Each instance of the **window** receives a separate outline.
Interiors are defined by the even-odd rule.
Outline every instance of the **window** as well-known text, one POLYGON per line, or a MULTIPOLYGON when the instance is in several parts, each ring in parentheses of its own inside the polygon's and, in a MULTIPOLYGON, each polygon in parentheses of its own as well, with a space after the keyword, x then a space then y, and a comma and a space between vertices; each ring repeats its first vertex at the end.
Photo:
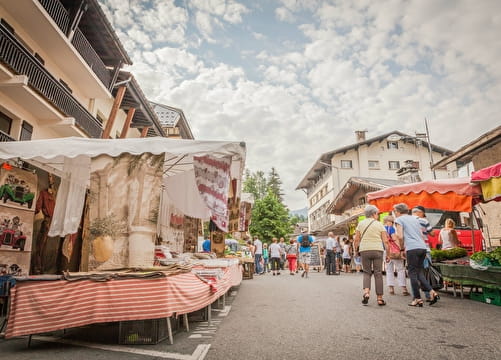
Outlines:
POLYGON ((368 163, 368 168, 371 169, 378 169, 380 168, 379 163, 379 161, 369 160, 368 163))
POLYGON ((396 141, 388 141, 387 144, 387 148, 390 149, 398 149, 398 142, 396 141))
POLYGON ((400 169, 400 166, 399 161, 390 161, 388 162, 389 166, 390 171, 391 170, 395 170, 400 169))
POLYGON ((350 160, 341 160, 341 168, 346 169, 351 169, 352 167, 352 161, 350 160))
POLYGON ((21 129, 20 140, 20 141, 31 140, 33 132, 33 126, 28 123, 29 122, 23 121, 21 129))
POLYGON ((11 127, 12 123, 12 119, 6 115, 4 113, 0 112, 0 131, 8 135, 10 135, 11 127))

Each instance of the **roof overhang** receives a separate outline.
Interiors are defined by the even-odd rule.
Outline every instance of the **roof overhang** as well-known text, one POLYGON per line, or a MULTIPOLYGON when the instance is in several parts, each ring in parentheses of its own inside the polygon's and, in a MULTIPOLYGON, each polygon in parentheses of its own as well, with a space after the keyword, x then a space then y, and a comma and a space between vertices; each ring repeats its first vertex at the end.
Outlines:
POLYGON ((480 153, 485 150, 501 142, 501 126, 498 127, 482 135, 476 139, 469 143, 465 145, 461 148, 452 154, 442 159, 436 163, 432 165, 432 169, 436 169, 444 167, 449 164, 455 161, 462 165, 466 164, 472 161, 472 158, 480 153))

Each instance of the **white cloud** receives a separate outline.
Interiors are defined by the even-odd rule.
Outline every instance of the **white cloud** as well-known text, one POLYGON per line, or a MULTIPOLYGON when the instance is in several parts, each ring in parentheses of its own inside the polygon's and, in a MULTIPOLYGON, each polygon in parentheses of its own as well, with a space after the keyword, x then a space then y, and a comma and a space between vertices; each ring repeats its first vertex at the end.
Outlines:
MULTIPOLYGON (((132 69, 146 93, 153 100, 184 109, 197 139, 222 139, 248 142, 247 168, 268 171, 272 166, 276 167, 283 180, 287 203, 293 209, 305 206, 305 194, 293 190, 321 153, 355 142, 353 131, 367 128, 369 138, 396 129, 411 134, 424 131, 423 118, 428 117, 432 143, 454 150, 499 124, 501 81, 501 4, 494 0, 475 2, 458 0, 453 4, 429 0, 341 1, 281 0, 271 5, 274 16, 288 24, 269 24, 269 31, 246 21, 252 18, 249 7, 236 1, 212 0, 186 1, 188 8, 176 7, 174 1, 153 2, 154 8, 146 10, 147 1, 101 0, 135 63, 132 69), (273 47, 246 48, 240 35, 247 31, 256 39, 266 38, 266 44, 280 39, 273 47), (275 26, 295 26, 306 40, 282 36, 275 26), (210 45, 222 43, 228 46, 237 45, 228 52, 235 56, 224 62, 218 48, 210 45), (250 79, 253 73, 264 79, 259 82, 250 79), (210 42, 203 51, 201 46, 204 41, 210 42), (225 31, 240 25, 239 31, 225 31), (245 60, 240 65, 239 56, 245 60)), ((265 7, 260 2, 255 8, 265 7)))

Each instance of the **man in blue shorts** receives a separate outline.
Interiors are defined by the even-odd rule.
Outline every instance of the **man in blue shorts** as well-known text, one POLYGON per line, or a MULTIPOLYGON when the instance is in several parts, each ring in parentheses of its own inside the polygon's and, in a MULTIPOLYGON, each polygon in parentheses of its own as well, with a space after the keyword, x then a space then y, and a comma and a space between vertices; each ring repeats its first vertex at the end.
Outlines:
POLYGON ((303 230, 301 235, 297 236, 297 241, 299 245, 299 262, 302 266, 304 270, 301 277, 308 277, 309 267, 311 260, 311 245, 313 242, 313 237, 308 234, 306 230, 303 230))

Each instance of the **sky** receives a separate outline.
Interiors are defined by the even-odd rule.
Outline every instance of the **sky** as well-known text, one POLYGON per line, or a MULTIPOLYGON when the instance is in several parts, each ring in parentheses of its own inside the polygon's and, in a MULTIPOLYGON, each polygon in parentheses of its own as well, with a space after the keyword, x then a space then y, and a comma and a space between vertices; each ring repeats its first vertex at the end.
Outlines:
POLYGON ((411 135, 424 132, 424 118, 428 121, 431 143, 454 151, 501 124, 501 0, 360 0, 354 1, 304 0, 98 0, 134 63, 128 70, 133 72, 145 94, 152 101, 182 109, 197 140, 245 141, 247 146, 246 167, 254 172, 260 170, 266 173, 274 166, 282 179, 286 205, 292 210, 307 206, 305 193, 294 189, 321 154, 354 143, 356 130, 367 130, 367 138, 398 130, 411 135))

